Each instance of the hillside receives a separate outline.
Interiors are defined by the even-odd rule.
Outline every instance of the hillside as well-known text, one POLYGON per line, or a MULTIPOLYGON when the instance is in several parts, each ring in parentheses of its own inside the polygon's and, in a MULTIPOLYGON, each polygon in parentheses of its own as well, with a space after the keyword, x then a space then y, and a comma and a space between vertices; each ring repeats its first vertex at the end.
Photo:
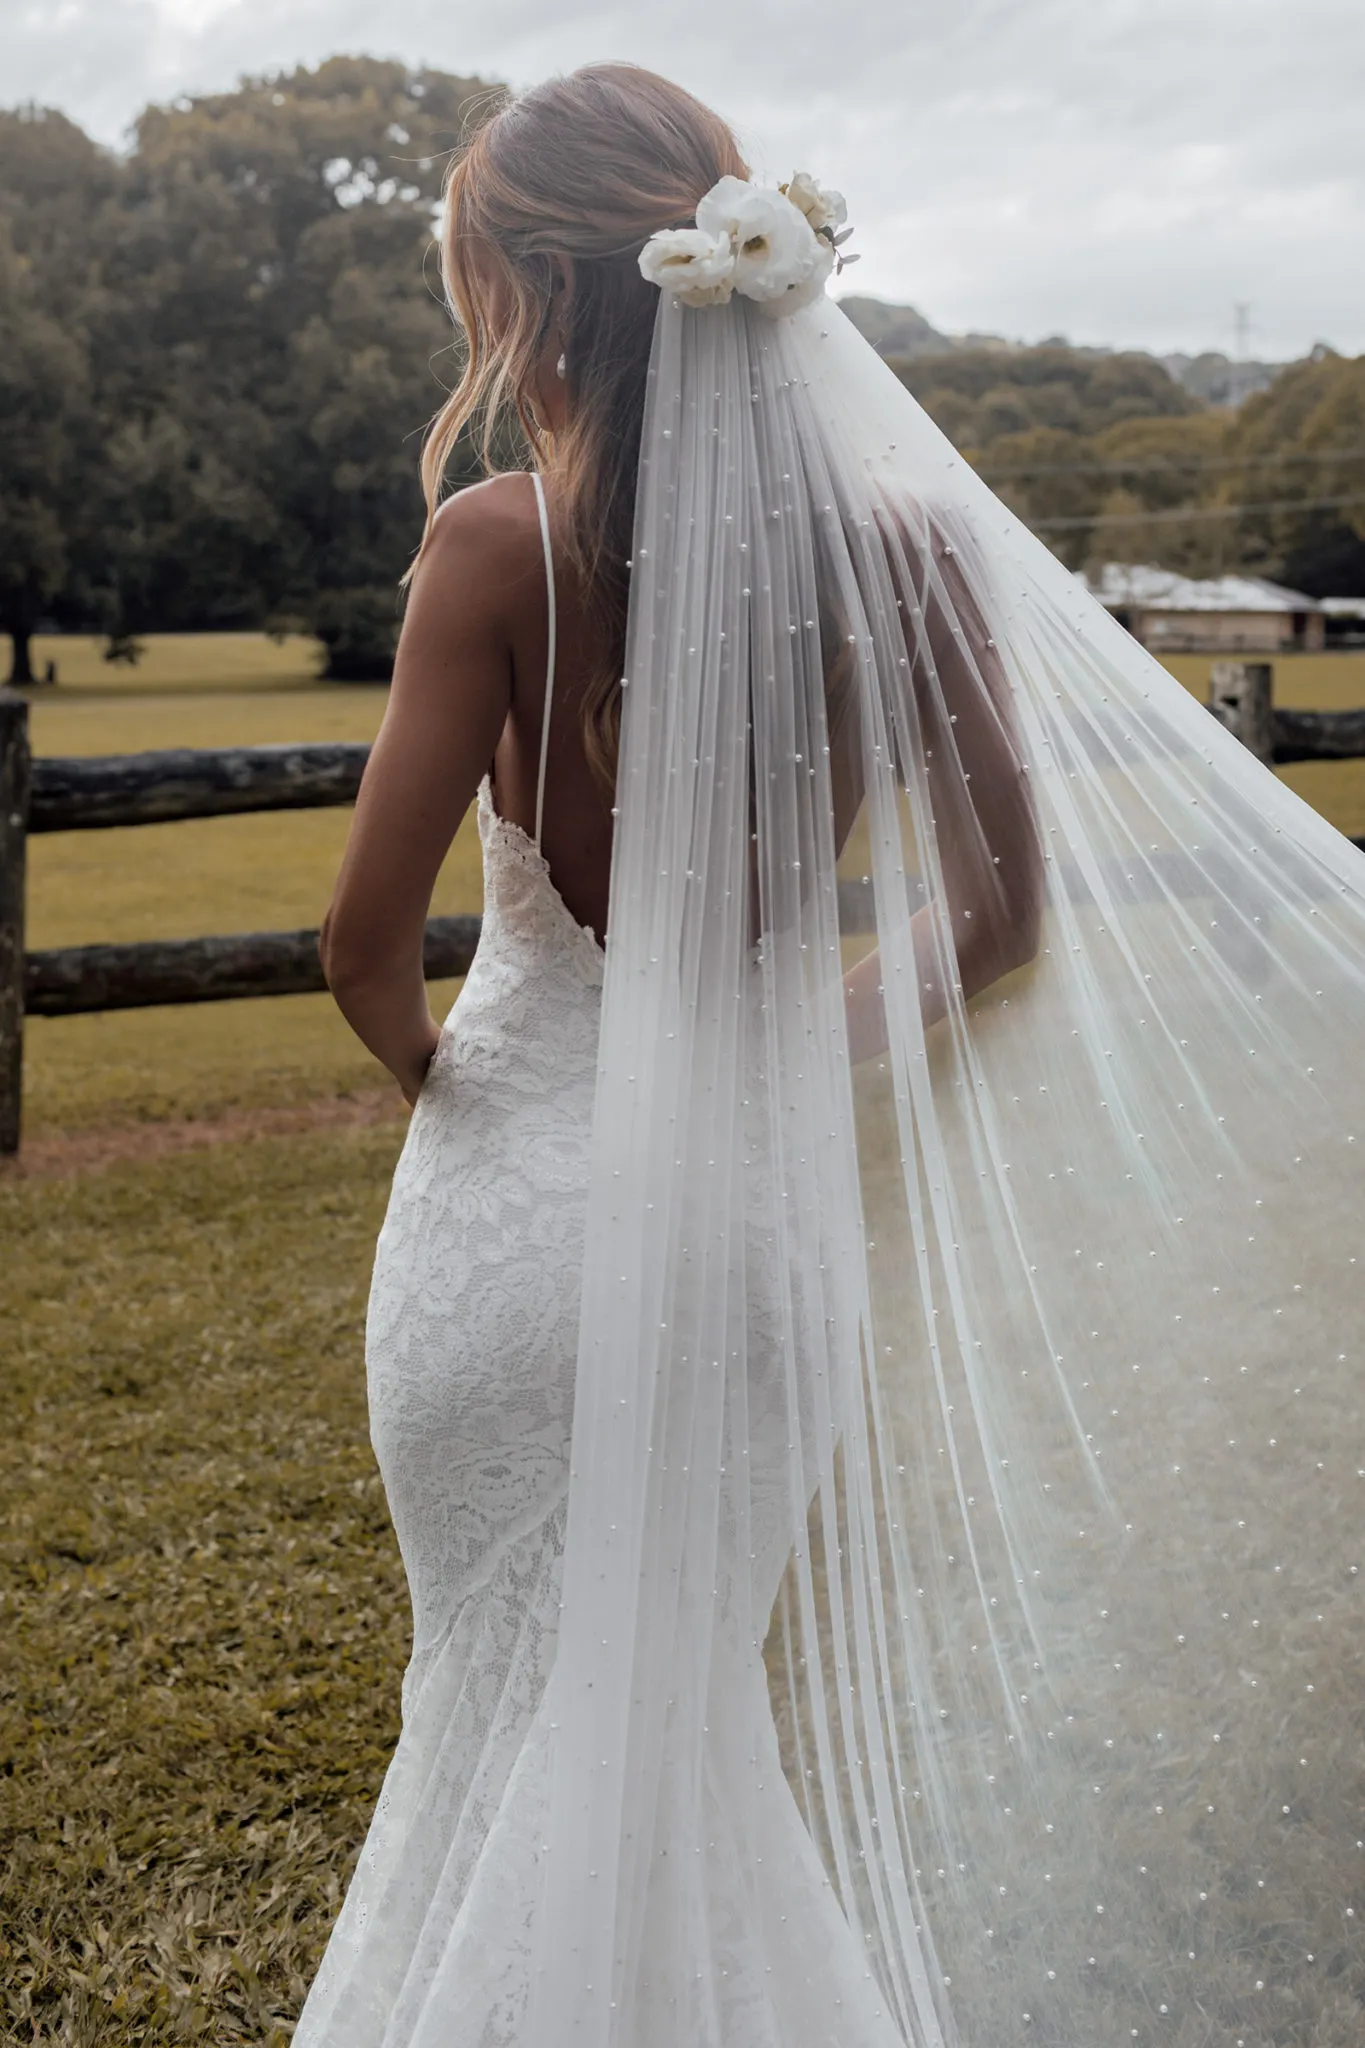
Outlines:
MULTIPOLYGON (((953 335, 935 328, 916 308, 885 302, 870 296, 853 294, 839 300, 843 309, 868 340, 887 359, 969 352, 1000 354, 1028 353, 1033 346, 1066 350, 1081 357, 1101 357, 1117 353, 1135 355, 1147 352, 1071 346, 1059 335, 1034 346, 996 335, 970 333, 953 335)), ((1256 360, 1234 360, 1219 351, 1205 351, 1193 356, 1180 352, 1148 357, 1196 399, 1219 406, 1235 406, 1268 387, 1286 365, 1256 360)))
POLYGON ((1365 358, 1345 358, 1322 346, 1296 365, 1234 364, 1218 355, 1161 359, 1146 352, 1075 348, 1058 339, 1030 346, 991 337, 946 335, 912 309, 854 296, 842 305, 953 443, 1010 506, 1074 568, 1101 559, 1147 562, 1196 577, 1244 569, 1322 597, 1365 592, 1365 358))

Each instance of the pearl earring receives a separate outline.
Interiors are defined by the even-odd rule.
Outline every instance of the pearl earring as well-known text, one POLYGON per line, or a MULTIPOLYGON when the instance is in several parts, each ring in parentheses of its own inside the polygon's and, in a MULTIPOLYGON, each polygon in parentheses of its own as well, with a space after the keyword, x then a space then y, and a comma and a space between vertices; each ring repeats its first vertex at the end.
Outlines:
POLYGON ((564 380, 567 375, 566 356, 564 352, 560 352, 556 364, 556 373, 559 379, 564 380))

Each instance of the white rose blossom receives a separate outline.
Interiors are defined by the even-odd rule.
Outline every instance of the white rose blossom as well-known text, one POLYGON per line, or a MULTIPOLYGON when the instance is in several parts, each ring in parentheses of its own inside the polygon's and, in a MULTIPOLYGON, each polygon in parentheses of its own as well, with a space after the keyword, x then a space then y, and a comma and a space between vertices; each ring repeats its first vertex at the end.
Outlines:
POLYGON ((771 308, 779 301, 791 305, 808 303, 821 289, 831 264, 803 215, 778 190, 755 186, 730 175, 720 180, 697 206, 698 226, 716 234, 726 234, 735 252, 735 286, 746 296, 771 308))
POLYGON ((819 235, 825 228, 841 228, 847 219, 847 208, 843 195, 834 191, 826 192, 806 173, 797 173, 782 190, 790 203, 803 213, 813 230, 819 235))
POLYGON ((687 305, 702 306, 726 303, 734 290, 754 301, 769 315, 777 318, 812 303, 822 292, 832 269, 854 259, 840 256, 837 245, 846 238, 846 206, 840 194, 823 192, 804 172, 784 187, 767 189, 732 176, 723 177, 698 204, 695 227, 659 231, 646 242, 638 262, 644 277, 687 305))
POLYGON ((659 231, 646 242, 639 258, 639 268, 646 279, 691 306, 703 306, 727 302, 735 284, 735 258, 730 236, 707 232, 700 227, 659 231))

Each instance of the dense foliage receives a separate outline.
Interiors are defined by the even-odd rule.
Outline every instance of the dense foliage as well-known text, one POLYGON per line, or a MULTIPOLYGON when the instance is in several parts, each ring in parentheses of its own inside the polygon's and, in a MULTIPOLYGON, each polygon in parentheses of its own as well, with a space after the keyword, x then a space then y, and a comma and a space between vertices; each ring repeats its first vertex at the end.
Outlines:
POLYGON ((150 628, 256 625, 281 616, 324 627, 339 670, 373 673, 392 637, 397 582, 421 527, 415 441, 452 374, 452 330, 440 302, 432 227, 446 160, 487 89, 475 82, 370 59, 334 59, 316 70, 245 82, 236 92, 147 110, 126 158, 100 150, 60 114, 29 109, 0 115, 0 400, 7 426, 0 452, 0 624, 18 643, 46 616, 128 637, 150 628))
POLYGON ((1207 406, 1174 381, 1152 356, 1045 346, 1035 348, 971 347, 897 360, 897 371, 948 435, 1009 503, 1074 566, 1095 559, 1149 561, 1201 577, 1239 568, 1280 580, 1316 595, 1365 593, 1365 358, 1344 358, 1321 348, 1236 409, 1207 406))
MULTIPOLYGON (((127 155, 102 150, 60 113, 30 108, 0 114, 0 624, 12 637, 20 680, 38 622, 105 631, 130 655, 144 631, 295 624, 318 633, 337 678, 385 675, 397 626, 397 583, 421 528, 416 444, 456 367, 451 327, 441 303, 432 231, 447 157, 495 91, 471 80, 367 58, 344 58, 144 112, 127 155)), ((1150 355, 953 343, 908 309, 852 300, 850 309, 880 347, 915 349, 896 368, 952 439, 1067 560, 1145 558, 1197 573, 1244 565, 1318 591, 1365 591, 1365 363, 1321 351, 1234 412, 1195 399, 1150 355), (1319 510, 1225 514, 1227 505, 1348 500, 1319 510)))

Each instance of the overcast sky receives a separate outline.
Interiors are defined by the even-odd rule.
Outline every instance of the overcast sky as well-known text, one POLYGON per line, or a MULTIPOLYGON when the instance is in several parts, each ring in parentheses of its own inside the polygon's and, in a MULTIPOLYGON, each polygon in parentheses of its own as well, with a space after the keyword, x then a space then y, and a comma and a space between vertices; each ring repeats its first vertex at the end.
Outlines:
POLYGON ((1365 0, 821 0, 693 0, 685 6, 556 0, 218 0, 0 0, 0 102, 31 98, 58 106, 113 143, 147 99, 228 86, 240 75, 356 50, 524 83, 596 58, 625 57, 673 75, 732 118, 758 169, 782 177, 801 167, 845 191, 863 260, 847 285, 915 305, 940 327, 1168 349, 1233 348, 1235 302, 1250 304, 1252 353, 1283 360, 1323 339, 1352 354, 1365 348, 1365 0))

